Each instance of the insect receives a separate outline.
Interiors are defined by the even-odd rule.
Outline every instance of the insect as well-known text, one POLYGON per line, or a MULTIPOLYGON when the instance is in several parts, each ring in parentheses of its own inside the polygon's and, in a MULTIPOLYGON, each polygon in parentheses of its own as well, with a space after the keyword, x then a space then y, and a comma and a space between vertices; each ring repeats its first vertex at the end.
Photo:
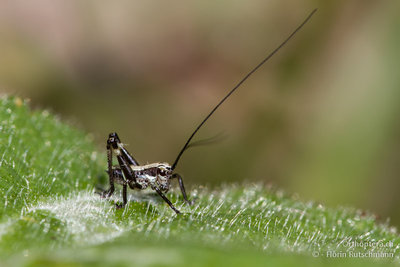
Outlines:
POLYGON ((298 27, 276 48, 254 68, 232 89, 220 101, 203 120, 191 134, 177 156, 173 164, 164 163, 155 163, 144 165, 140 165, 127 150, 121 142, 117 133, 111 133, 108 138, 107 143, 107 152, 108 168, 107 172, 109 177, 110 188, 101 193, 101 197, 109 197, 114 193, 115 189, 114 182, 123 186, 123 204, 116 204, 118 209, 124 207, 127 203, 127 187, 134 189, 145 189, 149 187, 158 193, 163 200, 178 214, 180 213, 166 196, 164 193, 168 192, 170 185, 172 179, 177 179, 184 199, 187 204, 191 205, 192 203, 188 198, 185 189, 182 177, 178 173, 174 172, 181 157, 186 150, 195 143, 190 143, 195 135, 204 124, 230 95, 236 90, 255 72, 290 40, 311 18, 317 9, 314 9, 298 27), (113 156, 115 155, 118 162, 118 166, 113 166, 113 156))

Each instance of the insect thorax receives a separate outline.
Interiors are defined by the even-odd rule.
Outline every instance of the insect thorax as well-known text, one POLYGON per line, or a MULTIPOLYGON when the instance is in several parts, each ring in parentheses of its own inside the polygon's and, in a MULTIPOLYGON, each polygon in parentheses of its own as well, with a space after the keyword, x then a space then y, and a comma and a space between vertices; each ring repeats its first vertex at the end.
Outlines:
POLYGON ((172 173, 171 166, 167 163, 153 163, 148 165, 137 166, 133 165, 129 166, 132 171, 134 178, 135 176, 135 181, 128 181, 129 184, 135 187, 139 187, 140 189, 144 189, 148 187, 148 186, 152 187, 157 186, 163 191, 167 192, 169 188, 170 180, 172 173))

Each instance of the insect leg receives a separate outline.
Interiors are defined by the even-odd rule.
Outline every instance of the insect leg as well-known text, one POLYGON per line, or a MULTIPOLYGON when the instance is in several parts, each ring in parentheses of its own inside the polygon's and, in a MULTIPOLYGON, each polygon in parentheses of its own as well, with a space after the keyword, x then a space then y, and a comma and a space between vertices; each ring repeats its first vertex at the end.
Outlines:
POLYGON ((177 178, 179 183, 180 188, 184 199, 185 201, 188 205, 192 205, 193 203, 193 201, 189 201, 187 197, 187 196, 183 182, 183 180, 181 176, 178 174, 176 173, 172 175, 172 178, 177 178))
POLYGON ((122 144, 121 144, 119 148, 121 154, 130 165, 139 166, 139 164, 126 149, 127 148, 124 148, 122 144))
POLYGON ((180 211, 176 209, 169 199, 164 195, 158 187, 154 186, 152 186, 152 189, 156 191, 164 200, 176 213, 176 214, 180 214, 180 211))
POLYGON ((123 187, 123 204, 126 205, 127 203, 127 184, 124 184, 123 187))
POLYGON ((123 202, 122 206, 121 204, 116 204, 116 207, 117 209, 122 208, 127 204, 127 184, 125 184, 127 183, 123 184, 123 202))
POLYGON ((110 133, 109 136, 107 143, 107 148, 110 147, 111 147, 115 150, 117 150, 117 154, 120 155, 125 158, 128 164, 131 165, 139 166, 139 164, 127 150, 125 149, 118 136, 117 133, 113 132, 115 133, 110 133))
POLYGON ((106 198, 110 197, 114 192, 115 191, 114 182, 114 174, 112 164, 112 151, 111 147, 107 144, 107 154, 108 168, 107 172, 109 176, 109 181, 110 187, 109 189, 102 192, 101 197, 106 198))
POLYGON ((115 192, 114 182, 116 182, 123 185, 123 204, 116 204, 116 208, 123 208, 127 203, 127 188, 128 182, 137 180, 136 179, 133 172, 130 166, 133 165, 137 166, 139 164, 123 146, 117 134, 118 133, 111 133, 108 138, 107 143, 107 147, 108 171, 110 182, 110 188, 103 192, 102 196, 107 197, 111 196, 115 192), (118 160, 119 168, 112 166, 113 153, 114 149, 118 160))
POLYGON ((117 208, 121 208, 125 206, 127 203, 127 185, 129 180, 135 180, 134 175, 132 170, 129 166, 125 158, 120 155, 117 155, 117 157, 120 168, 116 168, 115 167, 114 172, 118 173, 119 170, 120 179, 121 178, 124 180, 121 182, 123 186, 123 204, 121 205, 116 205, 117 208), (122 169, 122 173, 121 171, 122 169), (123 172, 123 176, 122 174, 123 172))

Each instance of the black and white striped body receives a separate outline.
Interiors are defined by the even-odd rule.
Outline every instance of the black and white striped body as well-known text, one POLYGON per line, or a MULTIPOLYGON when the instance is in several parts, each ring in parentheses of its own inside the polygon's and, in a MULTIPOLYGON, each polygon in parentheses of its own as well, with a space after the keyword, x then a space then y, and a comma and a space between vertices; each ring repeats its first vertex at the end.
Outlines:
POLYGON ((151 187, 158 186, 162 192, 168 192, 170 184, 170 180, 172 175, 171 166, 167 163, 154 163, 140 166, 130 165, 129 167, 132 172, 132 176, 126 179, 122 172, 116 177, 114 177, 114 181, 119 184, 124 185, 122 184, 127 183, 131 189, 137 188, 138 189, 145 189, 151 187))

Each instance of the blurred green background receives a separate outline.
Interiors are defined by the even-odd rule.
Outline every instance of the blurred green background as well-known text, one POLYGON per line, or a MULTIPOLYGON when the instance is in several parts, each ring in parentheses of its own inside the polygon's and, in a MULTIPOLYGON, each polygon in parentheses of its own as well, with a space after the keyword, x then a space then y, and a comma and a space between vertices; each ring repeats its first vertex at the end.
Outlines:
POLYGON ((211 108, 253 67, 283 40, 315 8, 320 9, 307 26, 282 50, 228 100, 199 133, 197 140, 222 132, 228 135, 222 143, 190 150, 184 155, 178 167, 188 186, 261 181, 273 184, 304 199, 313 199, 332 206, 340 205, 353 206, 370 210, 383 218, 390 217, 393 224, 400 225, 399 190, 400 150, 400 1, 281 1, 277 0, 229 1, 43 1, 1 0, 0 6, 0 93, 13 94, 30 99, 32 107, 50 109, 72 124, 91 133, 105 157, 105 143, 108 133, 116 131, 140 164, 163 161, 172 163, 186 139, 211 108))

